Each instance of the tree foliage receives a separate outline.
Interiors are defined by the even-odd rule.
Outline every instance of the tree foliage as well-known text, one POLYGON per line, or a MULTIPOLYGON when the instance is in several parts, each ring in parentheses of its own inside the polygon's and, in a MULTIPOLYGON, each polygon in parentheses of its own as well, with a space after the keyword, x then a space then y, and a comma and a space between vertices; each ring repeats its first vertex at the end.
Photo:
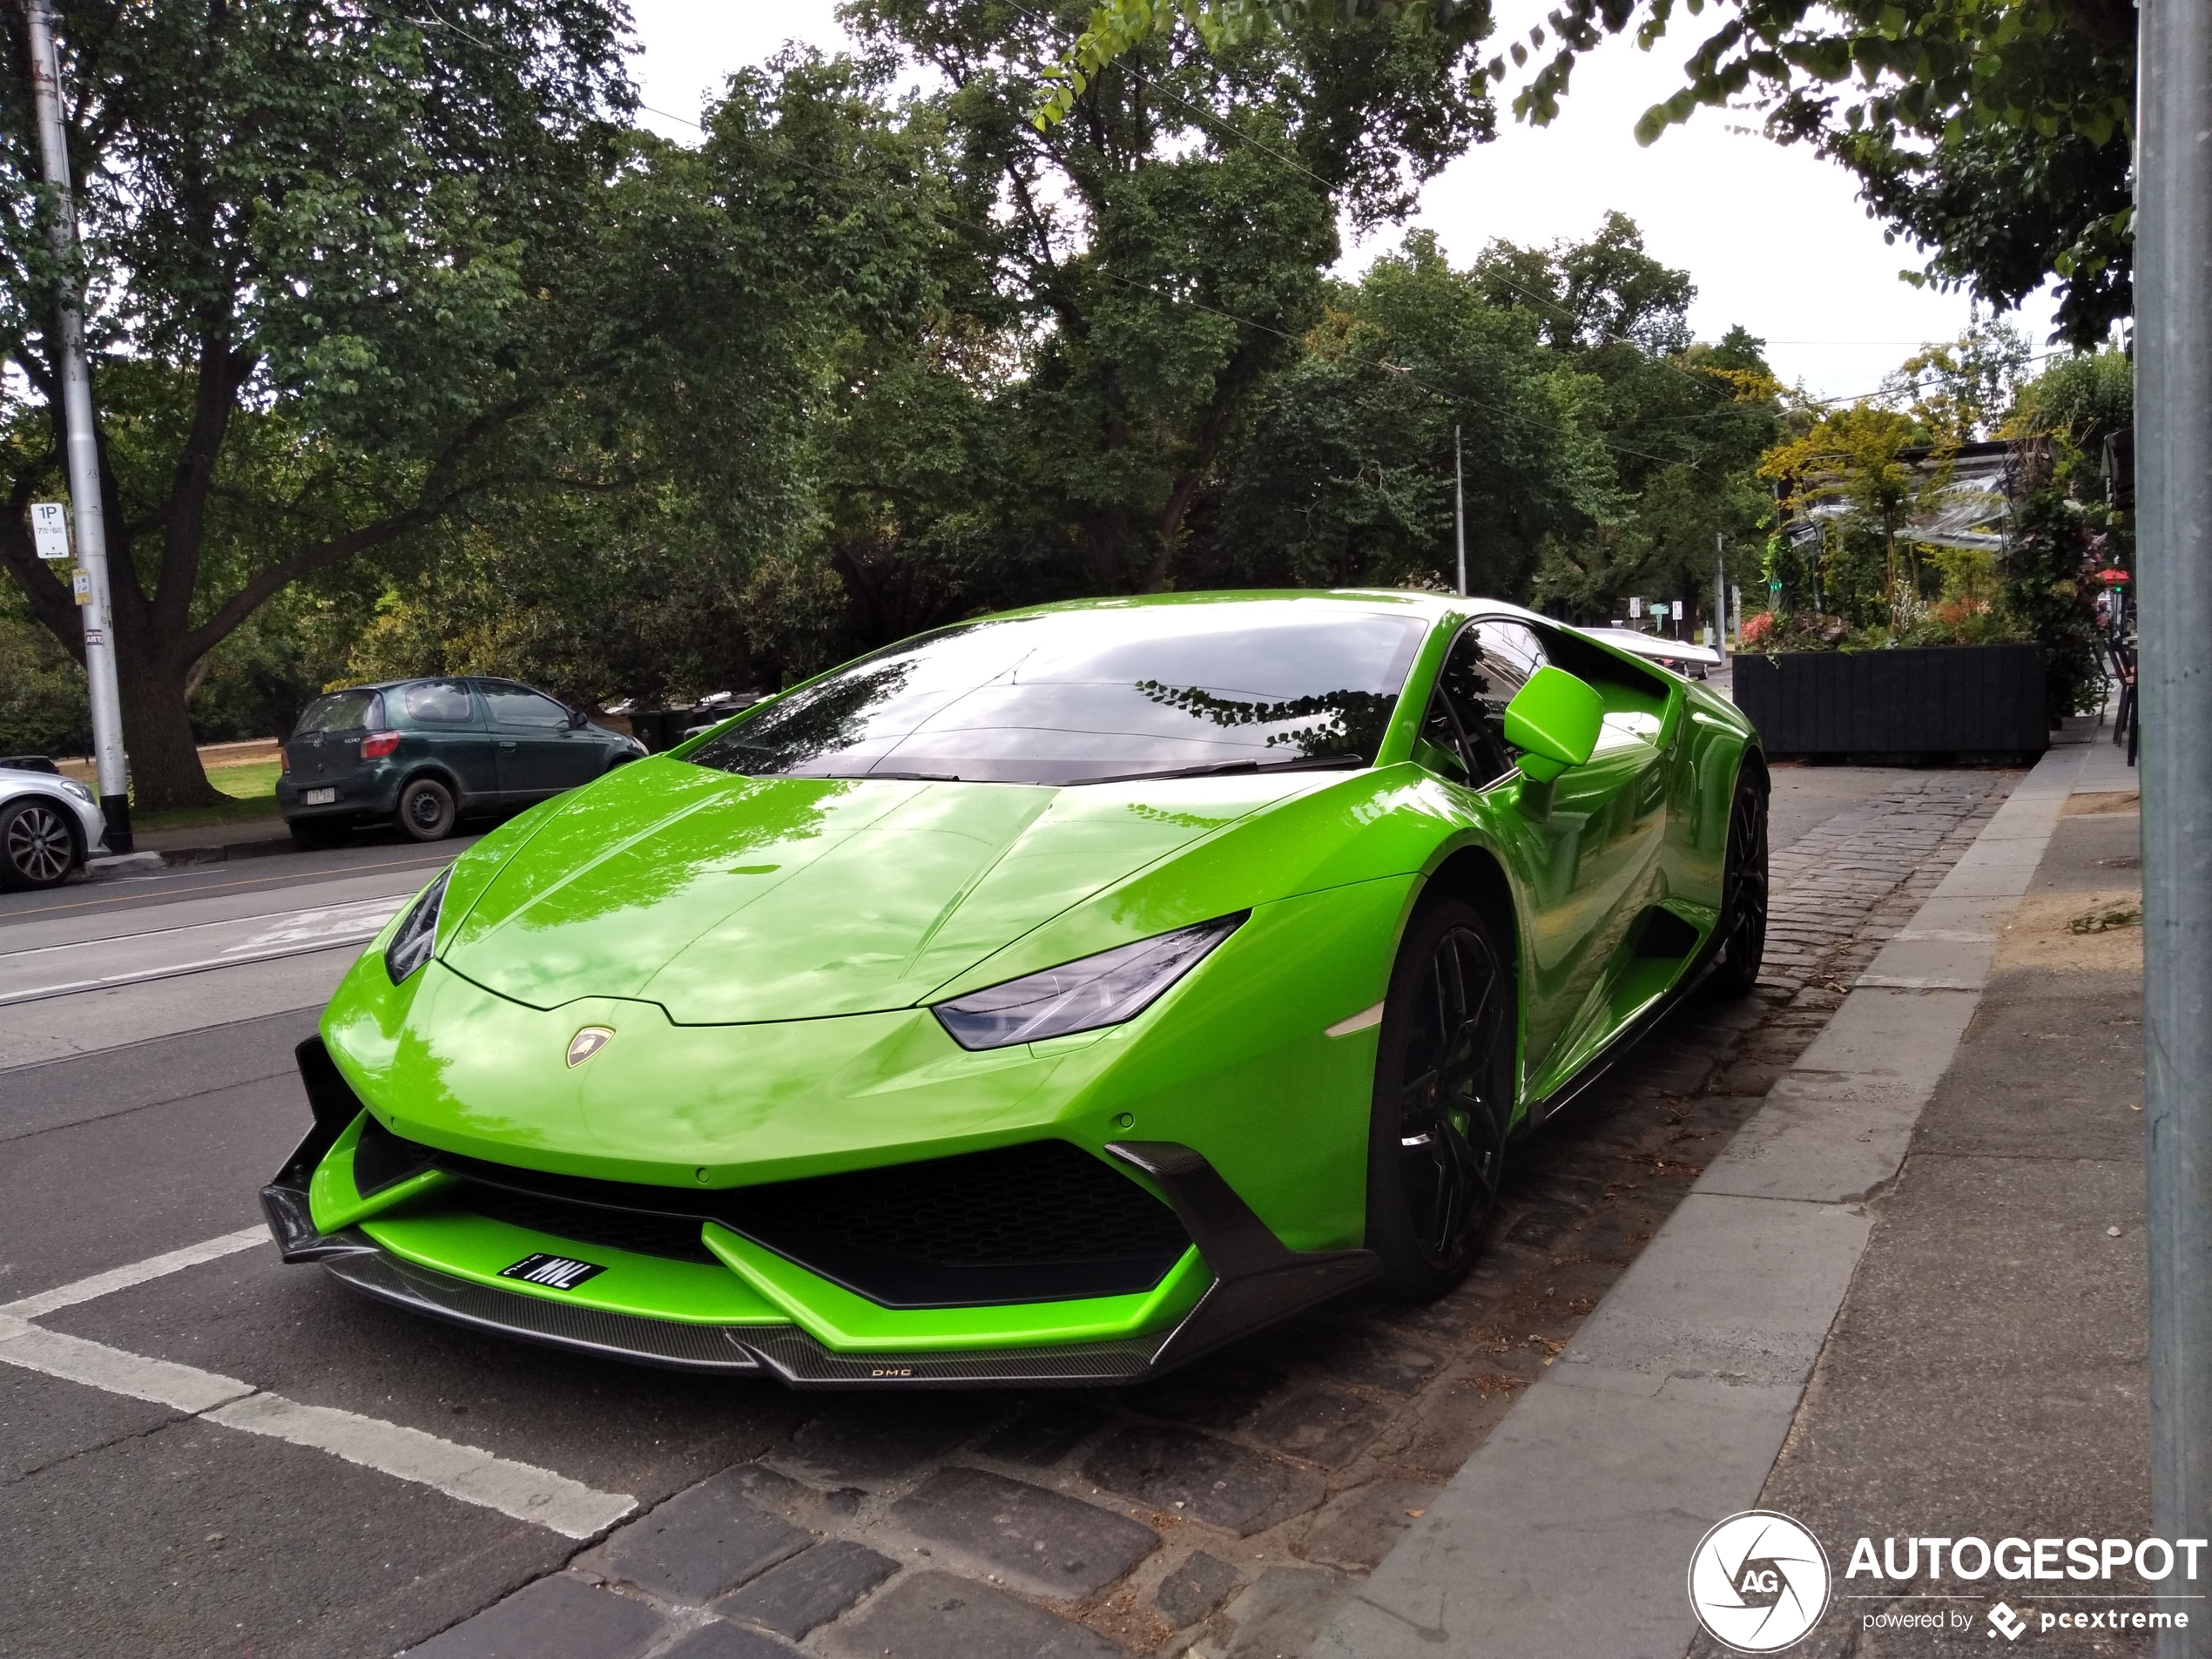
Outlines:
MULTIPOLYGON (((2131 0, 1716 0, 1715 18, 1684 64, 1684 85, 1639 120, 1636 136, 1647 144, 1698 109, 1749 98, 1777 140, 1810 143, 1856 173, 1871 212, 1929 256, 1917 280, 1971 289, 1992 306, 2013 307, 2052 275, 2060 279, 2059 331, 2070 342, 2091 347, 2132 310, 2131 159, 2137 24, 2131 0)), ((1063 119, 1076 89, 1178 20, 1219 51, 1345 15, 1338 0, 1108 0, 1068 58, 1039 120, 1063 119)), ((1513 100, 1515 111, 1540 125, 1554 118, 1580 57, 1612 36, 1632 33, 1640 50, 1652 51, 1679 23, 1705 11, 1702 0, 1562 0, 1547 19, 1487 64, 1497 84, 1536 65, 1513 100)), ((1405 5, 1409 20, 1453 16, 1441 7, 1405 5)))
POLYGON ((210 798, 191 745, 183 691, 204 658, 287 584, 381 547, 550 460, 528 431, 577 367, 595 270, 578 218, 609 164, 630 95, 619 69, 626 16, 615 0, 487 0, 435 40, 403 13, 324 0, 280 6, 213 4, 73 7, 63 40, 69 146, 85 246, 82 269, 57 269, 44 237, 54 201, 36 165, 22 12, 6 13, 0 112, 0 354, 20 376, 7 390, 10 512, 0 517, 0 554, 37 618, 72 653, 82 649, 68 591, 30 555, 22 506, 57 484, 59 444, 51 322, 58 293, 90 284, 118 678, 138 798, 153 807, 210 798))

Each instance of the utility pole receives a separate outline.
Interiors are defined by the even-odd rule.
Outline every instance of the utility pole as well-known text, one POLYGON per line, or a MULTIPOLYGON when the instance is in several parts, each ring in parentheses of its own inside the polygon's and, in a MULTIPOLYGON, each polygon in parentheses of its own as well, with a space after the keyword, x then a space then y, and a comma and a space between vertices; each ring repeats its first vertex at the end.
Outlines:
POLYGON ((1713 610, 1716 644, 1724 665, 1728 656, 1728 614, 1725 567, 1725 535, 1716 532, 1716 577, 1713 610))
MULTIPOLYGON (((84 658, 88 679, 98 791, 106 821, 106 846, 112 854, 132 851, 126 773, 112 633, 103 505, 80 298, 66 285, 57 301, 57 351, 66 437, 65 454, 78 561, 86 577, 87 592, 80 607, 84 658)), ((57 262, 66 273, 77 266, 78 230, 65 144, 57 56, 48 0, 24 0, 36 122, 44 179, 56 193, 49 233, 57 262)))
MULTIPOLYGON (((2212 624, 2212 10, 2201 0, 2142 0, 2140 7, 2135 348, 2142 869, 2145 901, 2145 1028, 2153 1529, 2165 1539, 2212 1537, 2212 678, 2202 671, 2203 643, 2212 624)), ((2193 1618, 2189 1628, 2160 1633, 2160 1659, 2212 1657, 2212 1619, 2193 1618)))
POLYGON ((1455 536, 1457 559, 1457 594, 1463 598, 1468 595, 1465 539, 1464 497, 1460 426, 1455 422, 1454 430, 1455 536))

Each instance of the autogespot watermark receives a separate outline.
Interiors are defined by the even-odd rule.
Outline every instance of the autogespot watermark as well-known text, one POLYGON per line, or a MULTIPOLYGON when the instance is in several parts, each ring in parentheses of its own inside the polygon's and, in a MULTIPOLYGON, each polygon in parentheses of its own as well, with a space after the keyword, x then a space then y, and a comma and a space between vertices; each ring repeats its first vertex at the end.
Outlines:
POLYGON ((1851 1549, 1840 1586, 1832 1581, 1825 1552, 1807 1527, 1777 1512, 1751 1511, 1730 1516, 1708 1531, 1693 1554, 1689 1575, 1689 1599, 1702 1628, 1716 1641, 1738 1653, 1779 1653, 1811 1635, 1834 1599, 1866 1631, 1919 1630, 2013 1642, 2038 1632, 2184 1630, 2206 1615, 2199 1578, 2209 1548, 2206 1539, 2002 1538, 1926 1536, 1859 1537, 1851 1549), (2018 1609, 2001 1598, 1986 1608, 1950 1603, 1980 1603, 1991 1577, 2016 1586, 2005 1593, 2027 1604, 2018 1609))
POLYGON ((1824 1552, 1809 1530, 1791 1518, 1775 1512, 1749 1511, 1728 1517, 1709 1530, 1693 1554, 1689 1574, 1689 1596, 1701 1625, 1715 1640, 1740 1653, 1773 1653, 1792 1646, 1810 1633, 1828 1606, 1831 1575, 1824 1552))

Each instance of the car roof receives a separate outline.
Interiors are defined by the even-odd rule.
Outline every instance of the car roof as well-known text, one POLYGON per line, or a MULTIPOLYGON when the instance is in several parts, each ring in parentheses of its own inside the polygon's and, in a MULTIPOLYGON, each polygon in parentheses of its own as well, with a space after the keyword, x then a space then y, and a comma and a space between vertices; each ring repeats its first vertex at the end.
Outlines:
POLYGON ((1549 624, 1556 620, 1507 601, 1476 595, 1464 596, 1426 589, 1337 589, 1230 590, 1079 598, 1010 609, 995 615, 1003 617, 1062 614, 1089 610, 1120 610, 1197 605, 1327 605, 1375 613, 1394 610, 1410 611, 1433 623, 1448 615, 1502 615, 1549 624))

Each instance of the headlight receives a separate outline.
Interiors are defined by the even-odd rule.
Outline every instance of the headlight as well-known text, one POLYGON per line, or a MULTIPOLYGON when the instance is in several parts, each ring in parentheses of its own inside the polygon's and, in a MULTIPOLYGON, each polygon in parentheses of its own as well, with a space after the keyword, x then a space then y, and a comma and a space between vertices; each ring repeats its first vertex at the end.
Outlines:
POLYGON ((64 778, 60 782, 64 789, 88 805, 97 806, 99 799, 92 789, 80 781, 64 778))
POLYGON ((420 896, 407 913, 386 948, 385 958, 388 976, 396 987, 430 960, 435 946, 441 905, 451 873, 448 867, 420 896))
POLYGON ((1126 1022, 1143 1011, 1250 916, 1245 911, 1101 953, 936 1005, 934 1011, 949 1035, 966 1049, 987 1049, 1097 1028, 1126 1022))

